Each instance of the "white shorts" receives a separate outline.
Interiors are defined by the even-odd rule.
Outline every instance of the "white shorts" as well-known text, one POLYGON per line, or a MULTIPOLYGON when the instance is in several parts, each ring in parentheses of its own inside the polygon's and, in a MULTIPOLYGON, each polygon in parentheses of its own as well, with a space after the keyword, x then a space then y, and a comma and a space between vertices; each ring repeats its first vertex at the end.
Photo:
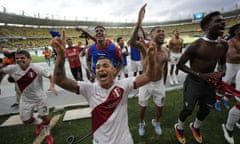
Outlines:
POLYGON ((174 65, 176 65, 178 62, 181 56, 181 53, 172 53, 171 51, 170 56, 170 60, 169 64, 174 65))
POLYGON ((45 116, 49 114, 49 111, 47 106, 46 99, 43 100, 35 102, 25 102, 21 100, 20 102, 19 109, 20 117, 22 121, 25 121, 30 119, 33 115, 33 111, 35 107, 37 108, 39 116, 45 116))
POLYGON ((127 74, 128 72, 128 67, 127 66, 123 66, 120 72, 120 74, 127 74))
POLYGON ((163 80, 162 80, 155 82, 151 82, 139 88, 139 97, 138 101, 140 106, 146 107, 148 104, 148 102, 151 96, 153 96, 153 100, 158 107, 160 107, 164 106, 165 102, 165 87, 163 83, 163 80))
POLYGON ((131 66, 132 72, 136 72, 143 71, 143 70, 142 66, 141 61, 135 61, 131 60, 131 66))
POLYGON ((239 70, 236 76, 236 90, 240 91, 240 70, 239 70))
POLYGON ((224 81, 228 83, 228 84, 235 83, 235 80, 237 72, 240 70, 240 64, 234 64, 226 63, 226 73, 224 77, 221 79, 224 81))

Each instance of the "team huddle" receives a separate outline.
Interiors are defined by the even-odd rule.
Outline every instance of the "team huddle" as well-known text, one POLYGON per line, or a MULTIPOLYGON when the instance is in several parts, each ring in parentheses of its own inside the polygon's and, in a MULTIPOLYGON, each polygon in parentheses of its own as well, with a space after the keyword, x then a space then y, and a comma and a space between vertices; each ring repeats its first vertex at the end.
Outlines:
POLYGON ((229 109, 227 120, 222 126, 225 138, 228 143, 234 144, 233 132, 235 124, 240 127, 240 47, 240 23, 231 27, 229 33, 231 37, 228 41, 223 38, 225 27, 225 22, 221 13, 216 11, 208 14, 201 20, 200 26, 205 35, 192 43, 182 51, 183 39, 179 37, 178 29, 174 31, 174 37, 170 42, 168 47, 164 46, 165 33, 164 29, 160 26, 153 27, 149 33, 149 38, 146 38, 142 25, 145 14, 147 3, 140 8, 138 15, 138 19, 132 34, 129 39, 128 43, 131 47, 131 53, 140 53, 132 62, 138 61, 141 65, 139 76, 136 71, 133 77, 128 77, 126 69, 126 57, 129 52, 124 47, 122 38, 117 39, 118 46, 110 40, 106 38, 106 30, 104 26, 96 26, 94 30, 96 34, 90 38, 95 42, 89 46, 84 54, 86 57, 86 64, 85 68, 88 78, 91 82, 83 81, 82 70, 79 64, 73 61, 79 58, 73 57, 73 53, 80 55, 80 51, 77 47, 73 47, 71 39, 66 38, 66 32, 63 30, 60 37, 54 37, 51 41, 51 45, 56 55, 56 59, 53 74, 45 69, 35 64, 31 63, 31 57, 28 51, 24 50, 20 50, 15 53, 15 64, 3 67, 0 71, 1 79, 8 73, 14 80, 17 87, 21 94, 19 110, 20 116, 24 124, 37 124, 35 134, 44 133, 47 143, 54 144, 54 139, 50 131, 50 122, 49 113, 47 105, 47 96, 43 89, 43 84, 42 79, 47 77, 50 81, 50 91, 57 95, 54 85, 56 84, 62 88, 73 93, 80 94, 85 97, 91 110, 92 118, 92 122, 93 144, 133 144, 134 142, 128 126, 128 113, 127 109, 128 99, 131 92, 138 90, 139 118, 139 136, 144 136, 146 125, 144 118, 149 99, 152 95, 156 107, 156 111, 154 117, 151 122, 155 132, 158 135, 162 135, 163 131, 160 124, 160 120, 165 102, 165 85, 167 80, 168 70, 168 64, 171 64, 169 83, 172 85, 180 83, 177 78, 179 69, 187 74, 183 87, 183 108, 180 112, 173 127, 178 142, 182 144, 186 144, 187 140, 184 134, 184 125, 187 119, 192 113, 197 105, 199 107, 194 120, 189 125, 194 138, 197 143, 203 143, 203 137, 200 132, 200 126, 214 107, 219 111, 221 111, 220 101, 229 109), (65 66, 66 57, 69 62, 74 79, 67 77, 65 66), (237 103, 231 109, 228 103, 230 97, 235 97, 237 103), (33 110, 37 106, 39 116, 33 116, 33 110), (124 78, 119 79, 122 72, 124 78), (69 48, 66 49, 66 42, 69 48))

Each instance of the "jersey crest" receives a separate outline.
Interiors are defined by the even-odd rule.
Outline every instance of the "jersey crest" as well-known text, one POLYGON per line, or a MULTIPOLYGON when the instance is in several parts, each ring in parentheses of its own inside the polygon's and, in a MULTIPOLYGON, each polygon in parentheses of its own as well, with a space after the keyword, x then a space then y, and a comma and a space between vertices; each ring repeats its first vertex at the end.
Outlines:
POLYGON ((104 124, 113 113, 119 104, 122 98, 123 94, 123 89, 119 87, 115 86, 110 93, 108 97, 105 102, 102 103, 93 109, 92 114, 92 131, 94 132, 103 124, 104 124))

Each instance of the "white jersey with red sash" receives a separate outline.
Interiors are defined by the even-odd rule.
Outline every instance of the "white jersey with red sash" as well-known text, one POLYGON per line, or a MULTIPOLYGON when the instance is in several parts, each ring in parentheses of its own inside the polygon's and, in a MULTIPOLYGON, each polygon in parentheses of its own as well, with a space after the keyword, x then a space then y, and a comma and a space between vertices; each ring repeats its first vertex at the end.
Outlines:
POLYGON ((19 66, 20 65, 9 65, 4 68, 4 72, 10 75, 15 81, 19 90, 20 90, 21 94, 21 100, 25 101, 26 102, 34 102, 37 100, 41 100, 47 97, 46 93, 44 91, 43 86, 43 82, 42 77, 44 77, 48 78, 50 75, 49 71, 42 68, 34 64, 30 64, 28 68, 26 70, 22 70, 19 66))
POLYGON ((78 81, 79 90, 80 94, 84 96, 88 100, 90 107, 92 111, 92 129, 94 137, 94 144, 133 144, 132 136, 131 136, 128 125, 128 118, 127 105, 128 95, 134 87, 134 78, 127 78, 129 79, 124 79, 117 81, 117 79, 110 89, 105 89, 99 86, 98 82, 93 83, 89 83, 78 81))

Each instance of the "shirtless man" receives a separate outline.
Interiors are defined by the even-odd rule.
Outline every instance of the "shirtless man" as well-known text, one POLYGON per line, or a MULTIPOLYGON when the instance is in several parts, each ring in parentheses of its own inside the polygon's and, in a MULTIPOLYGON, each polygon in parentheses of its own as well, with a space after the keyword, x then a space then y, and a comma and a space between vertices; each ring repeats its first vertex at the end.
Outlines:
MULTIPOLYGON (((235 85, 235 81, 237 72, 240 70, 240 24, 234 24, 229 30, 229 34, 231 38, 228 41, 229 48, 227 53, 226 72, 225 76, 223 77, 223 81, 227 82, 228 84, 235 85)), ((226 93, 217 92, 217 97, 216 95, 217 101, 215 104, 215 108, 219 111, 221 111, 221 101, 228 110, 230 107, 228 101, 233 96, 226 93)))
POLYGON ((145 111, 147 107, 149 99, 152 95, 156 106, 156 112, 154 118, 153 120, 152 118, 152 124, 154 128, 157 135, 161 135, 162 134, 162 130, 160 126, 160 118, 164 104, 165 96, 165 88, 164 83, 166 79, 167 71, 167 63, 169 60, 168 54, 168 50, 167 48, 162 46, 163 42, 164 42, 165 34, 164 30, 160 27, 158 26, 153 28, 150 33, 151 37, 151 41, 147 43, 144 43, 136 40, 138 35, 138 32, 140 28, 145 14, 145 10, 146 4, 140 9, 138 19, 134 31, 130 39, 130 45, 131 45, 135 48, 140 50, 141 54, 142 64, 145 65, 145 60, 147 56, 147 52, 149 48, 156 47, 157 58, 155 59, 159 65, 157 65, 159 70, 159 73, 156 78, 156 81, 148 83, 142 87, 139 88, 139 96, 140 116, 139 131, 139 135, 142 136, 145 134, 145 124, 144 119, 145 111))
POLYGON ((197 103, 199 104, 199 109, 195 118, 195 121, 190 123, 189 126, 191 130, 195 140, 198 143, 202 143, 202 136, 200 133, 200 126, 202 121, 206 118, 214 104, 216 100, 215 98, 216 90, 215 86, 221 79, 225 72, 226 55, 228 48, 228 43, 224 40, 218 39, 218 37, 223 35, 225 28, 225 22, 220 12, 215 11, 205 16, 200 23, 200 25, 205 34, 204 37, 197 40, 190 45, 182 55, 177 65, 179 69, 188 74, 184 83, 184 93, 183 91, 184 99, 184 105, 183 110, 179 113, 178 122, 174 126, 177 139, 181 144, 185 144, 186 140, 183 132, 184 124, 187 119, 192 113, 197 103), (213 71, 217 65, 218 72, 213 71), (186 63, 189 62, 189 65, 186 63))
POLYGON ((177 84, 179 83, 177 78, 178 74, 178 67, 177 69, 176 65, 178 62, 181 55, 183 44, 183 40, 180 36, 179 38, 179 32, 178 30, 174 30, 173 32, 174 36, 170 41, 169 43, 170 57, 171 58, 170 65, 171 65, 170 72, 169 81, 170 85, 177 84), (174 71, 174 67, 175 69, 175 74, 174 71))
POLYGON ((236 24, 230 28, 229 33, 231 37, 231 38, 228 42, 229 48, 227 53, 226 74, 223 78, 224 81, 230 84, 235 83, 235 78, 238 71, 239 69, 240 71, 240 24, 236 24))

